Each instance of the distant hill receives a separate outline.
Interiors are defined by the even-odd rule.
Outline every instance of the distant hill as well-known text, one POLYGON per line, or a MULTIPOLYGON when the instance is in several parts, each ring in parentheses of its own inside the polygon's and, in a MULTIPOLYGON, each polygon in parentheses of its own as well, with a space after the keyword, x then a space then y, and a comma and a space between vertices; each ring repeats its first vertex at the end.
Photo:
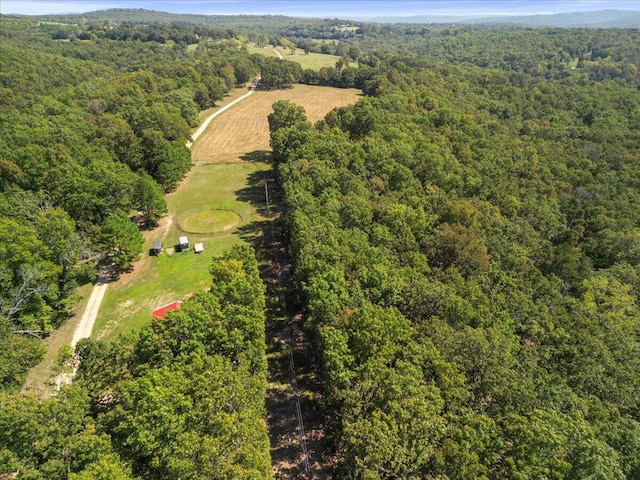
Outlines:
POLYGON ((480 19, 468 20, 463 23, 501 23, 545 27, 576 27, 599 28, 640 28, 640 12, 636 11, 614 10, 601 10, 603 11, 585 12, 563 13, 558 14, 500 17, 488 17, 480 19))
POLYGON ((115 8, 88 12, 80 14, 67 14, 51 15, 29 16, 29 18, 45 21, 52 21, 77 24, 94 21, 118 23, 126 22, 135 23, 179 23, 197 25, 219 26, 231 23, 246 22, 250 24, 254 24, 267 19, 281 21, 292 21, 296 20, 290 17, 270 15, 210 15, 188 14, 179 14, 143 9, 135 9, 115 8))
MULTIPOLYGON (((633 28, 640 28, 640 12, 623 10, 600 10, 602 11, 565 13, 542 15, 505 16, 472 17, 468 16, 433 15, 369 17, 360 17, 356 21, 371 23, 412 24, 462 24, 485 25, 516 25, 536 27, 633 28)), ((127 22, 136 23, 179 23, 193 25, 224 26, 230 25, 246 27, 275 23, 295 25, 307 19, 277 15, 213 15, 179 14, 143 9, 132 9, 116 8, 76 14, 29 16, 29 18, 66 23, 79 24, 92 21, 109 21, 115 23, 127 22)), ((349 23, 349 20, 339 20, 344 23, 349 23)), ((339 21, 333 18, 333 22, 339 21)))
POLYGON ((394 17, 379 17, 362 19, 362 21, 384 23, 441 23, 464 24, 485 24, 498 25, 503 24, 539 27, 568 27, 605 28, 640 28, 640 12, 636 11, 616 10, 601 10, 603 11, 563 13, 543 15, 501 16, 474 17, 430 15, 426 16, 394 17))

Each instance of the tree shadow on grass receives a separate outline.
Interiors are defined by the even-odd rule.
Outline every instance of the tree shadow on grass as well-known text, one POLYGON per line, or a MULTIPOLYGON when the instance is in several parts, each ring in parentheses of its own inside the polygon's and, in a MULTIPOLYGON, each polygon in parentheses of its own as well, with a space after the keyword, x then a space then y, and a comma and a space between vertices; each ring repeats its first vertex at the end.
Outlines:
POLYGON ((272 159, 272 152, 267 150, 254 150, 256 151, 249 152, 239 157, 243 160, 249 162, 258 162, 271 163, 272 159))
POLYGON ((279 252, 283 247, 283 242, 277 226, 279 215, 280 196, 275 184, 272 171, 263 171, 250 174, 247 179, 247 186, 235 192, 236 199, 242 202, 249 203, 256 211, 261 218, 242 225, 237 230, 240 237, 254 247, 260 264, 260 274, 263 279, 274 278, 273 265, 275 256, 273 252, 279 252))
POLYGON ((239 201, 251 204, 260 216, 268 218, 273 218, 277 212, 277 205, 279 198, 279 191, 276 186, 272 171, 258 171, 250 174, 247 179, 247 186, 235 192, 236 198, 239 201))

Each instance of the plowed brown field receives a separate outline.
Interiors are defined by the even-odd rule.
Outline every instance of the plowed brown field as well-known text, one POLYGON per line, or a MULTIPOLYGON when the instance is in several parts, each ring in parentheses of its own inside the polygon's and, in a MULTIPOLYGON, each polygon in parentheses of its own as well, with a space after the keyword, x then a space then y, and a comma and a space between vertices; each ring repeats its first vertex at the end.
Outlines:
POLYGON ((225 163, 240 162, 242 157, 254 151, 269 149, 269 133, 267 117, 272 110, 272 104, 279 100, 288 100, 303 107, 310 121, 315 122, 323 118, 331 109, 352 104, 357 101, 359 90, 297 85, 290 89, 271 91, 258 91, 215 119, 211 123, 192 148, 192 160, 195 165, 211 163, 225 163))

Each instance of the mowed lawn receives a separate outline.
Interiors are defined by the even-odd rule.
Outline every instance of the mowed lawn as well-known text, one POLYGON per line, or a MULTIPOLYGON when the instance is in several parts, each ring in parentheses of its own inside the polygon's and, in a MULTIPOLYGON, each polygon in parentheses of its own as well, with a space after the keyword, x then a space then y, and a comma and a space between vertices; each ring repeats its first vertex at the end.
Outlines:
POLYGON ((233 245, 243 242, 252 223, 264 219, 257 210, 265 206, 263 179, 270 167, 266 153, 270 150, 267 117, 274 101, 286 99, 303 106, 309 119, 314 122, 322 118, 333 108, 355 103, 360 91, 308 86, 296 86, 290 89, 255 93, 214 119, 192 147, 193 167, 178 189, 166 196, 169 213, 154 231, 144 232, 145 242, 143 254, 131 273, 125 274, 116 282, 110 284, 93 330, 92 338, 109 340, 120 334, 150 323, 152 310, 175 300, 184 300, 197 291, 205 290, 210 283, 209 267, 214 257, 222 253, 233 245), (179 236, 187 235, 191 244, 204 242, 205 252, 197 255, 191 250, 181 253, 176 247, 179 236), (162 240, 166 250, 161 256, 150 255, 155 240, 162 240))

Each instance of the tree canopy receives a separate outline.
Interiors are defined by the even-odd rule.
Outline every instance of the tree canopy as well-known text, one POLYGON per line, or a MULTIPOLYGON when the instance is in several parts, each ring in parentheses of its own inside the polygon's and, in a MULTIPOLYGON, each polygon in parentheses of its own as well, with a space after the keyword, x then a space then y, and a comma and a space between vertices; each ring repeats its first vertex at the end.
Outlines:
MULTIPOLYGON (((378 52, 361 61, 362 89, 368 94, 355 105, 338 109, 311 128, 296 105, 274 104, 270 120, 272 145, 285 203, 285 218, 294 265, 294 292, 303 299, 308 330, 318 339, 318 377, 340 478, 635 478, 640 463, 624 444, 638 445, 640 369, 638 261, 634 252, 640 199, 635 187, 638 160, 637 111, 640 104, 638 72, 607 77, 595 75, 587 62, 570 69, 555 58, 542 72, 534 65, 485 63, 481 66, 459 63, 457 43, 463 35, 472 42, 473 63, 508 54, 497 44, 482 52, 473 49, 491 40, 538 38, 571 49, 569 33, 561 32, 554 38, 541 31, 470 32, 460 28, 449 42, 436 36, 444 50, 419 55, 378 52), (438 62, 440 54, 454 64, 438 62)), ((583 33, 611 40, 610 53, 624 48, 638 32, 583 33)), ((528 60, 535 63, 550 52, 536 49, 528 60)), ((638 63, 634 56, 619 55, 618 60, 638 63)))
POLYGON ((317 363, 311 387, 323 413, 335 478, 556 479, 640 478, 640 231, 638 182, 640 158, 640 34, 637 29, 552 29, 360 24, 341 30, 341 20, 290 20, 279 18, 193 19, 185 24, 156 11, 145 24, 137 12, 118 10, 81 19, 3 18, 0 33, 0 130, 0 456, 0 476, 19 472, 19 478, 75 480, 94 478, 271 478, 266 421, 265 289, 251 248, 237 247, 212 262, 210 290, 193 294, 179 310, 111 343, 83 339, 76 348, 80 363, 77 381, 47 401, 36 402, 17 393, 27 369, 43 355, 36 335, 63 323, 74 286, 95 276, 95 258, 124 271, 141 251, 141 235, 132 219, 139 211, 150 225, 167 210, 161 193, 174 190, 192 164, 186 144, 199 110, 213 106, 234 87, 260 74, 266 88, 286 88, 297 82, 363 89, 357 104, 337 109, 312 126, 301 107, 286 101, 276 102, 268 119, 288 250, 292 259, 292 285, 286 296, 300 306, 317 363), (335 67, 303 71, 299 64, 248 53, 248 40, 338 55, 335 67))

